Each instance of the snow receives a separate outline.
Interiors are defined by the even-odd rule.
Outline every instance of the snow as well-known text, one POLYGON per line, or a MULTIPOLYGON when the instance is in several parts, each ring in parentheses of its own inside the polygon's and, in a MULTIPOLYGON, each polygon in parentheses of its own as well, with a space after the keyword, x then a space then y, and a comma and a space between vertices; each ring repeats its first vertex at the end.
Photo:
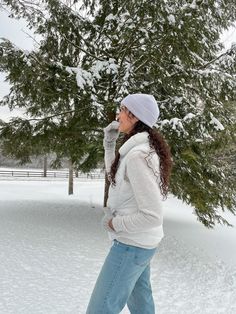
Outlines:
MULTIPOLYGON (((67 181, 13 181, 1 180, 0 185, 0 314, 19 313, 45 313, 49 314, 68 313, 75 313, 84 314, 94 284, 110 245, 106 232, 102 230, 101 226, 104 180, 75 180, 75 194, 67 197, 67 181)), ((152 263, 152 283, 157 312, 161 314, 200 314, 216 314, 220 313, 231 314, 236 313, 236 254, 235 249, 236 229, 218 225, 214 230, 209 230, 196 221, 196 217, 192 214, 193 208, 170 196, 164 204, 165 210, 164 228, 165 236, 152 263)), ((232 223, 236 225, 236 217, 225 213, 224 215, 232 223)), ((126 307, 121 313, 125 314, 129 313, 126 307)))
POLYGON ((85 87, 86 83, 91 86, 92 86, 90 82, 91 82, 91 75, 88 71, 84 70, 80 67, 78 65, 76 77, 77 84, 81 89, 85 89, 85 87))
POLYGON ((221 124, 219 120, 214 117, 212 113, 210 113, 211 119, 211 121, 209 123, 213 125, 216 130, 224 130, 224 126, 221 124))
POLYGON ((106 16, 105 20, 108 21, 115 20, 118 18, 114 15, 112 14, 108 14, 110 15, 106 16))
POLYGON ((196 115, 192 113, 188 113, 183 119, 184 121, 193 119, 196 115))
POLYGON ((68 66, 65 68, 68 73, 73 74, 71 73, 76 73, 76 79, 78 87, 85 90, 85 88, 87 85, 91 87, 94 87, 94 80, 96 79, 100 79, 101 77, 100 73, 104 71, 108 74, 114 74, 118 73, 118 66, 116 63, 115 59, 111 58, 110 57, 108 61, 104 61, 96 60, 89 70, 89 71, 82 69, 78 64, 78 68, 72 67, 68 67, 68 66))
POLYGON ((173 99, 175 104, 182 104, 183 100, 183 97, 174 96, 173 99))
POLYGON ((172 14, 167 17, 167 18, 169 22, 171 25, 175 25, 175 21, 176 23, 174 15, 172 14))
MULTIPOLYGON (((159 122, 161 128, 162 128, 166 125, 171 125, 172 129, 176 131, 179 137, 182 133, 187 134, 187 132, 186 132, 182 123, 182 120, 178 118, 174 117, 176 118, 169 119, 171 120, 165 119, 159 122)), ((183 120, 184 121, 186 120, 186 116, 183 120)), ((157 123, 155 126, 159 127, 158 126, 157 123)), ((188 119, 190 117, 189 115, 188 119)))

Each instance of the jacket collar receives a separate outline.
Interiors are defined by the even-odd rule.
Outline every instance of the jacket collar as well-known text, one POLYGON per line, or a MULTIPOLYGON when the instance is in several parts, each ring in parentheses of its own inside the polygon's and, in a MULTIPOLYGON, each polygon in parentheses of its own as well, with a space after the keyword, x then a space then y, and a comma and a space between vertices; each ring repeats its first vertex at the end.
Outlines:
POLYGON ((127 154, 132 148, 140 144, 147 143, 149 143, 148 134, 149 133, 145 131, 145 132, 138 133, 134 135, 130 138, 119 148, 119 152, 121 156, 123 156, 127 154))

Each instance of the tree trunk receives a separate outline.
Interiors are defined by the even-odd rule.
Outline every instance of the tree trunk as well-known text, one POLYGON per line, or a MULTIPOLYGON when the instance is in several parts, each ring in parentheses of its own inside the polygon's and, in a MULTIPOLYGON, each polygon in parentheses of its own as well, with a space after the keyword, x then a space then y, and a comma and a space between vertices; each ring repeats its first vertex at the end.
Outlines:
POLYGON ((47 177, 47 156, 44 157, 43 166, 43 177, 47 177))
POLYGON ((68 190, 68 194, 71 195, 73 194, 73 164, 71 160, 69 160, 69 180, 68 184, 69 182, 68 190))

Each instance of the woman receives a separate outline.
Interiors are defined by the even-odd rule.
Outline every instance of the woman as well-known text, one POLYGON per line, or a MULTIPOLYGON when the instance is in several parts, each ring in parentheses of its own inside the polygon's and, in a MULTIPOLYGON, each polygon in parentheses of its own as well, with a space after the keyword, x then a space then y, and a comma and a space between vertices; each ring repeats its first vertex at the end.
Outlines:
POLYGON ((155 310, 150 281, 150 262, 156 251, 158 245, 163 237, 163 215, 161 195, 166 196, 171 168, 171 155, 167 144, 159 133, 153 129, 159 115, 159 109, 154 97, 146 94, 131 94, 124 98, 121 103, 120 112, 117 118, 118 122, 113 120, 104 130, 105 165, 111 185, 109 189, 108 204, 102 226, 108 231, 113 244, 103 266, 93 291, 86 314, 119 314, 127 303, 131 314, 154 314, 155 310), (123 143, 115 157, 115 147, 119 132, 125 133, 123 143))

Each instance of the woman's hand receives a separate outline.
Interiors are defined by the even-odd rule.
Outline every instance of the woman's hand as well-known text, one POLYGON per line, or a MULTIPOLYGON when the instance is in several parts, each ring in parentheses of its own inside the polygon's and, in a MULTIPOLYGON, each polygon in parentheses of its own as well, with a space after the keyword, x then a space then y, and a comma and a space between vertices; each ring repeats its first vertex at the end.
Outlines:
POLYGON ((112 219, 110 219, 108 223, 109 226, 114 232, 115 230, 112 223, 112 219))
POLYGON ((117 138, 118 140, 119 134, 120 133, 118 129, 119 127, 119 122, 115 121, 112 121, 107 127, 103 129, 104 133, 104 140, 108 142, 116 142, 117 138))
POLYGON ((109 209, 103 212, 105 212, 105 215, 102 220, 102 225, 105 230, 111 232, 115 232, 115 230, 112 223, 112 220, 114 217, 110 211, 109 209))

